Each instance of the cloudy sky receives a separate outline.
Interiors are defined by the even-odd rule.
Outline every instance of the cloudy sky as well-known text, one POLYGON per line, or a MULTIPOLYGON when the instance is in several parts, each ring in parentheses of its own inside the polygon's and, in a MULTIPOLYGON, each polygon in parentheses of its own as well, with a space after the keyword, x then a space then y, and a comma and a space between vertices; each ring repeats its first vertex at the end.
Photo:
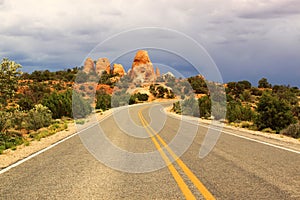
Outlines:
MULTIPOLYGON (((97 45, 111 36, 127 30, 145 27, 158 27, 176 30, 189 36, 203 46, 216 64, 225 82, 247 79, 254 84, 262 77, 266 77, 272 84, 287 84, 300 86, 300 0, 294 0, 189 0, 143 0, 139 1, 133 0, 120 1, 84 0, 0 0, 0 57, 7 57, 20 63, 25 71, 30 71, 43 69, 58 70, 81 65, 84 60, 97 45)), ((117 46, 101 50, 104 55, 106 51, 113 51, 117 46)), ((154 60, 161 60, 161 58, 150 57, 154 60)), ((175 65, 174 60, 168 61, 175 65)), ((166 56, 166 60, 171 58, 166 56)))

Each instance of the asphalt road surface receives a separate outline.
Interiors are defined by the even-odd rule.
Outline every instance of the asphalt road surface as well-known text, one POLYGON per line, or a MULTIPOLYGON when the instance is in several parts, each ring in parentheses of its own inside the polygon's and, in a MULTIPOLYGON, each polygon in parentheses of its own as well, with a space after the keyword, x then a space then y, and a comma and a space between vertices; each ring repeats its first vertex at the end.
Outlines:
POLYGON ((272 145, 272 141, 256 142, 260 138, 248 139, 249 135, 241 132, 224 129, 216 143, 208 140, 203 147, 209 153, 204 158, 199 158, 199 151, 209 128, 205 125, 198 124, 193 120, 183 119, 164 114, 162 104, 142 104, 125 109, 113 111, 113 115, 106 118, 99 123, 83 130, 73 137, 13 168, 0 175, 0 199, 273 199, 300 199, 300 155, 298 150, 291 150, 279 148, 280 144, 272 145), (214 145, 213 150, 209 152, 210 145, 214 145), (238 138, 235 134, 243 136, 238 138))

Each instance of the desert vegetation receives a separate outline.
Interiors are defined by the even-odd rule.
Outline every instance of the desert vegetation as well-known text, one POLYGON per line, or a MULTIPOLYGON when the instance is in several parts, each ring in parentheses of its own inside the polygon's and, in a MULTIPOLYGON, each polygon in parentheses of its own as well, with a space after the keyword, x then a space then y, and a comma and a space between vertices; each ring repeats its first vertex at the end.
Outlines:
POLYGON ((35 71, 30 74, 21 72, 22 66, 8 59, 4 58, 1 62, 0 67, 0 138, 0 153, 9 148, 15 149, 17 145, 23 144, 28 145, 33 140, 39 140, 44 137, 51 135, 62 130, 67 129, 68 124, 73 116, 72 109, 72 99, 76 101, 81 108, 79 113, 82 117, 88 115, 91 111, 90 105, 79 95, 72 93, 72 87, 78 68, 75 68, 62 71, 51 72, 47 70, 43 71, 35 71))
POLYGON ((258 81, 258 87, 252 86, 250 82, 245 80, 236 82, 230 82, 225 84, 226 100, 226 119, 218 119, 211 111, 211 103, 213 100, 208 88, 203 80, 203 77, 196 76, 188 79, 195 94, 202 94, 201 98, 190 97, 186 97, 183 101, 174 103, 172 110, 179 114, 186 114, 195 116, 199 115, 199 117, 209 119, 213 118, 218 120, 222 120, 232 125, 250 129, 274 133, 279 133, 296 138, 300 138, 299 131, 299 94, 300 90, 296 87, 292 87, 283 85, 271 85, 265 77, 258 81), (193 110, 197 109, 197 112, 193 111, 184 111, 186 106, 187 104, 193 110))
MULTIPOLYGON (((82 119, 89 115, 94 107, 99 113, 111 108, 127 105, 152 101, 156 99, 176 99, 181 100, 173 104, 173 111, 180 114, 209 119, 215 119, 235 126, 268 132, 284 134, 296 138, 300 137, 299 129, 300 111, 299 101, 300 91, 297 87, 281 85, 271 85, 265 77, 258 81, 258 87, 253 86, 249 81, 245 80, 225 84, 225 90, 220 90, 221 84, 206 81, 204 76, 198 75, 185 79, 176 77, 170 73, 160 75, 158 69, 156 74, 146 74, 143 79, 134 82, 136 74, 126 74, 122 66, 118 64, 111 70, 108 62, 100 72, 94 70, 92 65, 85 69, 86 66, 52 72, 48 70, 36 71, 29 73, 23 73, 21 65, 6 58, 1 61, 0 72, 0 153, 9 148, 14 149, 21 144, 29 145, 31 140, 37 140, 67 128, 69 123, 75 118, 78 123, 85 123, 82 119), (142 82, 149 79, 149 82, 142 82), (226 116, 221 114, 226 112, 226 116)), ((152 66, 150 59, 142 52, 146 57, 148 68, 152 66)), ((138 69, 139 63, 134 67, 138 69)))

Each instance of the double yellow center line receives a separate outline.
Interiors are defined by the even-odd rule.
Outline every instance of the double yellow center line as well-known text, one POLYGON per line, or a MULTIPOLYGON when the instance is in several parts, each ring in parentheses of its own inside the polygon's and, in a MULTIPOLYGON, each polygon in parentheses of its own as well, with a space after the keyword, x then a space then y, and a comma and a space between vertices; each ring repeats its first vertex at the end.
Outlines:
POLYGON ((146 130, 155 146, 159 152, 166 164, 168 168, 178 185, 180 189, 184 195, 186 199, 196 199, 195 197, 184 181, 183 179, 174 166, 162 148, 163 147, 165 147, 168 152, 173 158, 187 176, 196 187, 205 199, 207 199, 211 200, 215 199, 213 196, 194 174, 185 164, 172 150, 167 144, 153 129, 148 123, 142 114, 142 111, 146 108, 142 108, 138 113, 138 114, 143 126, 146 130), (160 146, 159 141, 162 145, 162 147, 160 146))

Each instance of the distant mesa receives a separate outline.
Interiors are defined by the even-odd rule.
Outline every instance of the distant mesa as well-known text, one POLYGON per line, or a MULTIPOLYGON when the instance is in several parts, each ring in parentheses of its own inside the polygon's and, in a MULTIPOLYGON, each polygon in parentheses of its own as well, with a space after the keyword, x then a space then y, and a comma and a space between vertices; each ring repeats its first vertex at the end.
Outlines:
POLYGON ((153 66, 151 62, 147 51, 143 50, 139 50, 136 54, 133 62, 132 67, 129 73, 129 75, 133 81, 133 83, 140 83, 140 84, 144 83, 155 82, 156 78, 156 75, 155 75, 153 66))

